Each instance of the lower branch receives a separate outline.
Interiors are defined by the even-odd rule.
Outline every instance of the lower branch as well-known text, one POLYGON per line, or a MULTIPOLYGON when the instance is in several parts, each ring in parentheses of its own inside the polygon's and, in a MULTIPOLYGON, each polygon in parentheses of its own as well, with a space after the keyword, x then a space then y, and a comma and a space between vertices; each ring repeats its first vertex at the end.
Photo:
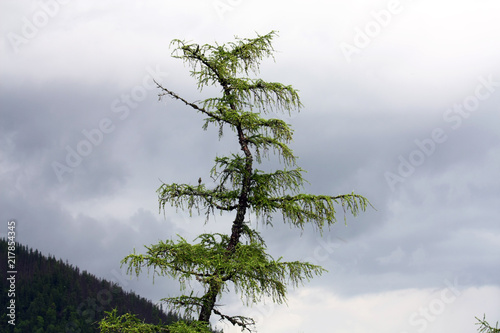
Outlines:
POLYGON ((253 326, 255 325, 255 321, 251 318, 242 316, 228 316, 221 313, 221 312, 214 308, 213 312, 218 315, 223 319, 228 320, 234 326, 238 326, 242 327, 242 330, 246 329, 247 331, 251 332, 251 330, 248 326, 253 326))

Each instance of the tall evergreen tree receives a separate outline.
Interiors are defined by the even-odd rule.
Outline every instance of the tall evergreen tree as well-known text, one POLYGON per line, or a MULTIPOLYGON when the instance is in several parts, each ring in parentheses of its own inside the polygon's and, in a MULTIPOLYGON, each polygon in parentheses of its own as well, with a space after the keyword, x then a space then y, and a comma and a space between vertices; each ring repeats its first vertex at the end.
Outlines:
POLYGON ((192 68, 191 74, 196 80, 200 91, 207 86, 220 86, 222 95, 197 102, 190 102, 157 82, 161 96, 169 96, 205 116, 204 129, 212 125, 217 126, 220 139, 227 128, 233 132, 241 151, 228 156, 216 157, 211 173, 212 182, 208 185, 199 180, 197 184, 162 184, 158 190, 160 209, 165 209, 165 205, 205 214, 208 218, 217 211, 235 214, 229 234, 201 234, 193 244, 182 238, 162 241, 148 247, 145 254, 130 254, 121 262, 129 267, 129 273, 139 275, 143 268, 153 269, 156 274, 173 277, 181 282, 181 290, 185 290, 187 281, 198 280, 205 289, 203 296, 191 294, 162 299, 175 309, 196 316, 197 320, 207 324, 213 315, 250 331, 255 324, 253 319, 238 315, 224 313, 216 301, 233 285, 246 304, 257 303, 267 296, 277 303, 285 302, 289 284, 295 287, 325 271, 322 267, 306 262, 295 261, 289 262, 274 258, 267 253, 264 240, 248 218, 252 213, 269 226, 277 213, 281 213, 284 222, 299 228, 311 223, 320 231, 336 222, 336 205, 355 215, 370 204, 363 196, 354 193, 341 195, 317 195, 301 193, 304 183, 303 170, 296 165, 296 157, 288 145, 292 139, 293 131, 285 121, 267 116, 272 112, 292 113, 303 107, 297 91, 292 86, 250 77, 259 73, 259 64, 265 58, 273 56, 272 40, 276 35, 275 31, 249 39, 240 39, 221 45, 198 45, 179 40, 171 41, 174 48, 172 56, 181 59, 192 68), (277 154, 285 168, 266 173, 256 168, 263 158, 269 158, 269 152, 277 154))

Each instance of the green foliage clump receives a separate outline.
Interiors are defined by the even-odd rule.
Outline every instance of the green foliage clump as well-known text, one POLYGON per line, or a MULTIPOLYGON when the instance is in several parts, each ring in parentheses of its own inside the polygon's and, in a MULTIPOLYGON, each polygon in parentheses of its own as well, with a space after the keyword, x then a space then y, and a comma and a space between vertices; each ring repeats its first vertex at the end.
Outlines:
POLYGON ((478 332, 483 333, 500 333, 500 328, 498 328, 498 322, 497 322, 495 327, 492 327, 486 320, 484 315, 483 314, 483 319, 478 319, 480 318, 475 317, 478 322, 476 325, 479 325, 478 332))
POLYGON ((170 325, 156 324, 151 324, 145 323, 133 315, 128 313, 120 316, 117 313, 116 309, 106 313, 106 319, 100 322, 99 325, 100 332, 105 333, 112 333, 116 332, 125 333, 158 333, 162 332, 175 333, 212 333, 205 324, 200 322, 194 321, 188 323, 184 321, 178 321, 170 325))

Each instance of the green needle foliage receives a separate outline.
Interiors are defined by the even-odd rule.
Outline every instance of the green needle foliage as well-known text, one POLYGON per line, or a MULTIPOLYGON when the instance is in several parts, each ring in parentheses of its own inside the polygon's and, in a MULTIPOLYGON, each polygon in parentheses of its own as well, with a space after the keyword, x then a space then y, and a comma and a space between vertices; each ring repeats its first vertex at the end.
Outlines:
MULTIPOLYGON (((260 60, 273 55, 272 39, 277 35, 274 31, 269 34, 250 39, 241 39, 222 45, 198 45, 179 40, 173 40, 173 57, 181 59, 192 68, 191 74, 196 80, 200 91, 206 86, 220 86, 222 95, 197 102, 190 102, 158 83, 162 96, 168 96, 205 115, 203 127, 216 126, 221 138, 226 128, 235 133, 241 152, 229 156, 217 157, 210 173, 214 183, 207 186, 200 181, 197 185, 181 184, 162 184, 158 190, 160 210, 165 210, 165 205, 206 215, 207 219, 217 212, 230 212, 235 215, 229 234, 201 234, 192 244, 183 238, 163 241, 148 247, 145 254, 134 253, 123 259, 122 264, 127 265, 129 273, 139 275, 145 267, 156 275, 172 277, 180 282, 181 291, 186 291, 187 283, 196 280, 203 285, 205 292, 200 296, 191 294, 163 299, 173 308, 207 325, 212 315, 250 331, 255 324, 252 318, 223 313, 216 302, 224 293, 234 289, 247 305, 259 302, 265 297, 270 297, 276 303, 286 302, 287 286, 296 287, 325 271, 322 267, 305 262, 288 262, 267 255, 265 241, 246 219, 249 214, 254 214, 269 226, 276 214, 281 214, 285 223, 302 229, 309 223, 320 231, 336 222, 337 206, 342 207, 344 213, 356 215, 370 204, 367 199, 354 193, 332 196, 301 193, 305 181, 302 175, 304 171, 296 165, 296 157, 288 145, 292 141, 293 130, 283 120, 267 117, 270 112, 296 112, 302 107, 297 90, 288 85, 251 78, 250 74, 258 74, 260 60), (255 168, 255 164, 261 164, 263 157, 269 158, 269 151, 278 156, 286 169, 266 172, 255 168)), ((121 317, 110 317, 116 324, 121 317)), ((198 328, 191 328, 193 332, 199 332, 198 328)))
POLYGON ((478 322, 477 321, 476 325, 479 325, 478 330, 478 332, 483 333, 500 333, 500 328, 498 328, 498 321, 495 326, 496 327, 492 327, 487 321, 486 322, 485 315, 483 315, 483 319, 476 317, 475 318, 478 322))

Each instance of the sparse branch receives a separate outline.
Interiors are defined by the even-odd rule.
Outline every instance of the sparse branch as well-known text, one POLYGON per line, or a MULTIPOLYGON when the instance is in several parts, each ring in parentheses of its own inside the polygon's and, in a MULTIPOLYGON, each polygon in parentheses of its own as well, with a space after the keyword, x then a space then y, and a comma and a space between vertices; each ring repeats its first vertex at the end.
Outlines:
POLYGON ((249 138, 248 137, 248 142, 255 147, 255 152, 257 161, 261 162, 261 156, 268 156, 269 149, 273 149, 274 152, 278 153, 279 157, 283 158, 283 162, 287 165, 294 165, 296 161, 296 158, 292 151, 286 144, 279 140, 259 135, 255 135, 249 138))
POLYGON ((229 316, 222 313, 215 308, 214 307, 213 312, 221 317, 221 319, 224 319, 228 321, 234 326, 239 326, 243 329, 241 331, 246 330, 250 332, 252 331, 249 327, 255 325, 255 321, 251 318, 242 316, 229 316))
POLYGON ((195 77, 198 81, 198 89, 202 89, 206 85, 212 85, 218 83, 224 86, 224 78, 218 70, 223 68, 217 68, 216 64, 211 61, 210 56, 204 55, 207 53, 213 52, 217 49, 210 45, 187 44, 185 41, 174 39, 170 44, 176 46, 171 54, 175 58, 179 58, 190 64, 193 69, 191 72, 191 76, 195 77))
POLYGON ((218 121, 224 121, 215 114, 204 109, 193 103, 189 102, 175 93, 169 90, 154 80, 155 84, 164 92, 159 94, 160 98, 167 95, 172 97, 173 98, 181 101, 188 106, 189 106, 198 111, 203 113, 212 118, 218 121))
POLYGON ((236 95, 242 106, 247 105, 262 109, 263 113, 272 110, 286 112, 290 113, 294 110, 299 111, 302 106, 298 93, 292 86, 274 82, 267 82, 260 79, 231 78, 229 87, 230 91, 236 95))
POLYGON ((344 221, 346 218, 346 212, 350 212, 354 217, 361 211, 365 211, 370 202, 363 196, 352 193, 352 194, 334 196, 320 195, 299 194, 294 196, 288 195, 287 196, 264 199, 260 196, 256 198, 251 198, 250 201, 258 215, 265 219, 269 224, 273 213, 277 211, 281 211, 285 221, 297 227, 303 228, 306 223, 312 223, 321 231, 325 224, 330 225, 336 222, 336 215, 335 204, 341 205, 344 211, 344 221))
POLYGON ((203 301, 201 297, 195 297, 192 292, 189 296, 184 295, 176 297, 163 298, 159 301, 166 302, 172 310, 179 313, 183 313, 185 316, 190 317, 195 313, 199 311, 203 304, 203 301))
POLYGON ((222 189, 208 190, 202 185, 194 186, 183 184, 177 184, 164 184, 157 190, 159 197, 159 201, 160 209, 165 209, 165 204, 170 203, 173 207, 189 209, 190 213, 194 207, 200 214, 200 209, 204 209, 207 217, 217 209, 221 211, 231 211, 237 208, 237 201, 238 191, 223 191, 222 189))
POLYGON ((178 279, 181 284, 181 289, 185 289, 185 281, 198 277, 206 281, 213 279, 220 279, 220 276, 215 276, 213 272, 219 268, 223 267, 223 261, 225 258, 225 245, 228 241, 228 237, 220 234, 218 240, 215 235, 209 234, 199 235, 200 243, 194 245, 189 243, 181 237, 176 241, 171 240, 161 241, 157 244, 146 247, 147 251, 146 255, 133 253, 129 255, 122 260, 122 265, 128 265, 127 273, 131 274, 134 273, 138 276, 141 272, 143 268, 153 269, 154 275, 167 276, 178 279))
MULTIPOLYGON (((217 281, 222 289, 227 281, 232 281, 236 289, 240 291, 247 296, 250 302, 257 302, 264 296, 270 296, 277 304, 286 301, 286 282, 296 287, 316 275, 321 275, 324 269, 320 267, 309 263, 295 262, 283 262, 279 259, 275 260, 265 252, 265 245, 259 234, 255 230, 249 231, 247 227, 245 234, 250 234, 251 243, 246 245, 239 244, 228 259, 226 249, 229 240, 228 236, 217 234, 203 234, 199 237, 200 243, 192 245, 181 237, 177 242, 167 241, 147 247, 147 255, 132 254, 123 259, 122 264, 128 264, 128 272, 138 275, 144 267, 153 268, 155 273, 159 275, 168 275, 179 280, 183 286, 186 280, 195 277, 201 278, 203 283, 210 283, 210 281, 217 281)), ((182 298, 183 302, 189 298, 182 298)))
MULTIPOLYGON (((286 302, 287 284, 297 287, 305 282, 310 280, 313 276, 322 274, 325 270, 319 266, 304 262, 282 262, 280 259, 276 260, 262 252, 261 256, 254 254, 252 258, 247 260, 244 265, 240 265, 236 271, 233 280, 236 291, 241 291, 242 296, 245 295, 247 299, 246 303, 258 303, 264 295, 272 298, 273 302, 280 304, 286 302)), ((241 245, 240 251, 253 251, 253 249, 244 249, 245 246, 241 245)))
POLYGON ((272 39, 277 35, 277 31, 272 31, 264 36, 259 35, 255 38, 250 39, 246 38, 242 39, 238 39, 237 43, 229 42, 228 44, 233 47, 229 53, 235 58, 240 60, 243 62, 242 66, 233 66, 233 70, 242 69, 247 75, 250 70, 257 74, 259 69, 258 64, 265 57, 272 57, 274 49, 271 43, 272 39))

